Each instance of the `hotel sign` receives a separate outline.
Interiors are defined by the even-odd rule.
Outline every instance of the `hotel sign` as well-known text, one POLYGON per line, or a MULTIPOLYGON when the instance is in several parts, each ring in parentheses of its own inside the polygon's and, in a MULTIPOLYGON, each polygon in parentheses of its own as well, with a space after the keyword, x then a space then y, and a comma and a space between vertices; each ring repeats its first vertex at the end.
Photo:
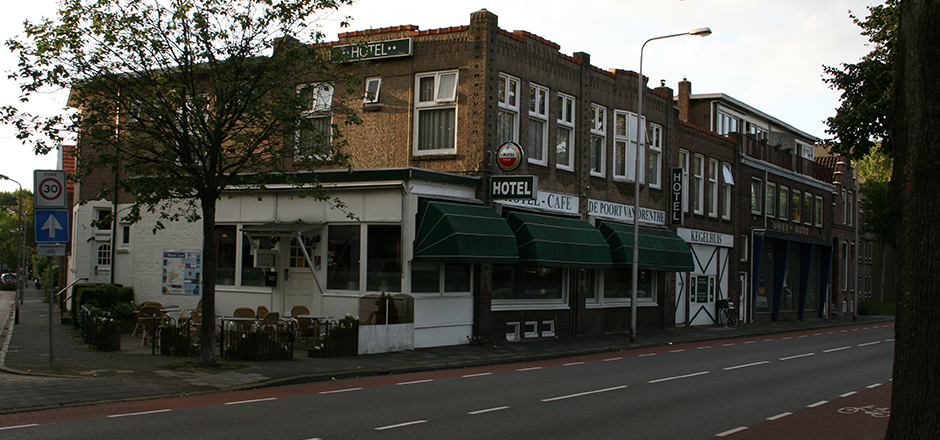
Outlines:
POLYGON ((530 200, 524 200, 520 199, 514 200, 499 200, 498 203, 506 205, 535 208, 547 211, 557 212, 567 214, 579 214, 579 197, 575 196, 544 191, 538 191, 535 198, 530 200))
MULTIPOLYGON (((635 218, 633 206, 592 199, 588 200, 588 215, 596 217, 606 218, 627 223, 633 223, 635 218)), ((657 225, 665 225, 665 212, 640 207, 639 212, 639 219, 641 223, 657 225)))
POLYGON ((337 46, 333 49, 335 53, 343 53, 347 61, 357 61, 388 58, 412 56, 413 45, 411 37, 403 39, 337 46))
POLYGON ((684 218, 682 204, 684 191, 683 180, 684 168, 672 168, 671 173, 670 188, 671 192, 670 205, 670 214, 671 224, 678 225, 682 225, 684 218))
POLYGON ((537 177, 533 175, 522 175, 518 176, 491 176, 491 192, 490 194, 492 199, 535 199, 537 194, 537 177))

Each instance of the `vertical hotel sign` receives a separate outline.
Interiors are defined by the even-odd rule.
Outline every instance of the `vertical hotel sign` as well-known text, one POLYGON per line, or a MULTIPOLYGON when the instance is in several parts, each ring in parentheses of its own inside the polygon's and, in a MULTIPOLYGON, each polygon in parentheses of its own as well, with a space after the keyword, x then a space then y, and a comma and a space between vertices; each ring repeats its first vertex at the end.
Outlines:
POLYGON ((678 225, 682 225, 684 220, 682 203, 684 198, 683 178, 684 170, 683 168, 671 168, 671 174, 670 187, 671 191, 670 208, 670 214, 671 224, 678 225))
POLYGON ((390 40, 375 42, 366 42, 359 44, 354 44, 337 46, 333 48, 333 58, 342 58, 346 61, 357 61, 386 58, 403 57, 412 56, 413 42, 411 38, 404 39, 390 40), (342 53, 342 57, 337 56, 342 53))

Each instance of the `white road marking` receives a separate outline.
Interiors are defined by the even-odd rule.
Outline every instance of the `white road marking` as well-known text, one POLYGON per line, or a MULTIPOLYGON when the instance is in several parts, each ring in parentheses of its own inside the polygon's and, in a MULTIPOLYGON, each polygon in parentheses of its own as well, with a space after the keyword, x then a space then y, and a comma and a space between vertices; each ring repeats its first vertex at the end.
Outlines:
POLYGON ((483 372, 485 373, 470 374, 461 376, 464 378, 471 378, 476 377, 487 376, 493 374, 492 372, 483 372))
POLYGON ((829 353, 844 350, 852 348, 849 346, 842 346, 844 347, 835 348, 822 351, 825 353, 829 353))
POLYGON ((882 342, 880 341, 874 341, 872 342, 871 342, 859 344, 856 346, 861 347, 868 346, 878 344, 882 342))
POLYGON ((799 358, 816 355, 814 354, 816 353, 807 353, 803 354, 792 356, 781 358, 778 360, 783 361, 799 358))
POLYGON ((641 354, 636 357, 644 357, 653 356, 657 354, 655 353, 644 353, 646 354, 641 354))
POLYGON ((840 397, 848 397, 858 393, 855 391, 851 391, 840 395, 840 397))
POLYGON ((172 409, 165 409, 161 410, 158 410, 134 413, 116 414, 105 416, 111 418, 123 417, 132 416, 146 415, 166 412, 170 412, 172 409))
POLYGON ((746 344, 744 345, 756 343, 756 341, 748 341, 743 343, 746 344))
POLYGON ((726 343, 728 344, 723 344, 720 346, 725 347, 736 345, 734 344, 736 343, 726 343))
POLYGON ((627 388, 628 386, 625 385, 603 389, 591 391, 562 396, 552 398, 542 399, 541 402, 549 402, 571 398, 578 397, 606 392, 627 388))
POLYGON ((276 398, 264 398, 260 399, 256 399, 240 401, 229 402, 225 402, 224 405, 234 405, 252 403, 253 403, 276 400, 276 398))
POLYGON ((886 339, 885 342, 893 342, 896 340, 893 338, 889 338, 891 339, 886 339))
POLYGON ((737 428, 736 428, 717 434, 716 433, 716 437, 723 437, 729 435, 748 429, 748 427, 742 426, 737 428))
POLYGON ((396 428, 410 426, 425 423, 428 421, 426 420, 416 420, 418 421, 407 422, 398 424, 379 427, 374 428, 374 430, 379 431, 396 428))
POLYGON ((723 370, 729 371, 730 370, 755 366, 769 363, 769 361, 762 361, 758 362, 747 364, 740 365, 729 367, 724 368, 723 370))
POLYGON ((361 390, 363 389, 360 387, 355 387, 357 388, 338 389, 340 390, 325 391, 318 393, 322 395, 327 394, 342 393, 361 390))
POLYGON ((498 407, 481 410, 468 412, 467 414, 470 415, 477 415, 492 412, 503 410, 510 408, 509 406, 500 406, 502 407, 498 407))
POLYGON ((872 389, 878 387, 882 385, 881 383, 875 383, 877 384, 873 384, 866 387, 868 389, 872 389))
POLYGON ((572 366, 584 364, 586 362, 580 361, 578 362, 574 362, 562 364, 562 366, 572 366))
POLYGON ((805 338, 809 336, 807 335, 803 335, 799 336, 799 338, 805 338))
POLYGON ((789 340, 793 338, 791 337, 786 337, 782 338, 782 340, 789 340))
POLYGON ((650 384, 680 379, 698 376, 708 374, 711 372, 709 371, 702 371, 704 372, 699 372, 685 375, 670 377, 659 379, 648 381, 650 384))
POLYGON ((621 360, 624 358, 622 357, 613 357, 615 358, 611 358, 603 359, 602 361, 606 362, 608 361, 612 361, 621 360))
POLYGON ((819 336, 823 334, 821 333, 817 333, 813 334, 813 336, 819 336))
POLYGON ((810 408, 815 408, 819 406, 821 406, 829 402, 825 400, 808 405, 807 407, 810 408))
POLYGON ((764 342, 768 342, 773 341, 776 339, 765 339, 764 342))
POLYGON ((699 346, 701 347, 697 347, 697 349, 709 349, 713 347, 711 346, 699 346))
POLYGON ((772 421, 785 417, 793 414, 790 412, 785 412, 768 418, 765 420, 772 421))
POLYGON ((20 425, 4 427, 0 427, 0 430, 6 430, 22 428, 30 427, 39 426, 39 424, 28 424, 24 425, 20 425))
POLYGON ((407 385, 424 383, 431 382, 434 380, 432 379, 427 379, 423 380, 419 380, 406 382, 397 383, 396 385, 407 385))
POLYGON ((683 352, 686 350, 684 349, 675 349, 677 350, 672 350, 668 352, 670 353, 676 353, 683 352))
POLYGON ((527 371, 541 370, 543 367, 537 366, 535 367, 531 367, 519 369, 515 370, 521 372, 527 371))

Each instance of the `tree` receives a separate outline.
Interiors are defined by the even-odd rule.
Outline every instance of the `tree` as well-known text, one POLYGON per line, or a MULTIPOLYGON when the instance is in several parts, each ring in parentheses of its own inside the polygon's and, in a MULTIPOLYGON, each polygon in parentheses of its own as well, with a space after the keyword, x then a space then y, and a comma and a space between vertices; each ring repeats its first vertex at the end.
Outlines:
POLYGON ((940 25, 940 3, 929 0, 906 0, 900 3, 897 42, 895 83, 893 89, 894 103, 889 126, 895 164, 892 180, 902 189, 896 195, 901 219, 898 236, 900 268, 891 413, 886 440, 940 439, 940 361, 940 320, 935 319, 940 313, 940 233, 936 220, 940 215, 940 135, 937 123, 940 118, 940 85, 936 80, 936 73, 940 67, 940 45, 936 44, 936 30, 940 25))
MULTIPOLYGON (((292 181, 289 172, 348 165, 339 124, 324 124, 317 112, 330 111, 334 121, 358 122, 355 113, 332 99, 334 91, 351 93, 358 76, 321 42, 324 36, 313 23, 321 14, 332 13, 353 0, 64 0, 57 19, 25 24, 25 38, 6 42, 19 57, 18 70, 10 76, 19 81, 24 101, 33 93, 49 88, 70 89, 69 105, 77 110, 66 116, 36 117, 7 106, 0 115, 19 129, 19 137, 30 143, 38 154, 45 153, 68 135, 79 136, 79 179, 92 173, 111 172, 115 184, 101 187, 116 200, 118 190, 132 197, 133 203, 124 221, 140 221, 146 212, 156 217, 155 233, 169 221, 203 221, 202 279, 203 315, 215 316, 216 248, 215 219, 217 202, 225 190, 235 186, 261 189, 270 178, 292 181), (294 36, 309 40, 301 44, 294 36)), ((217 365, 214 326, 202 326, 201 363, 217 365)), ((313 183, 304 195, 330 201, 320 184, 313 183)))
POLYGON ((888 110, 891 103, 891 88, 894 78, 895 38, 898 18, 898 0, 886 0, 884 5, 868 6, 869 15, 863 20, 854 15, 850 15, 855 23, 863 29, 862 34, 868 37, 873 49, 857 63, 851 64, 844 63, 839 67, 822 66, 829 77, 824 79, 832 89, 842 90, 841 103, 834 116, 827 119, 827 133, 834 136, 831 149, 835 153, 857 159, 865 155, 878 140, 883 150, 890 154, 893 148, 888 135, 888 110))
POLYGON ((21 238, 20 221, 20 197, 22 197, 22 203, 24 228, 27 232, 25 236, 25 262, 30 262, 35 252, 35 246, 33 230, 33 192, 24 189, 21 194, 19 189, 12 192, 0 192, 0 264, 6 267, 14 268, 18 266, 19 247, 21 238))
POLYGON ((854 162, 859 174, 859 191, 863 196, 860 201, 864 216, 863 232, 874 234, 881 245, 896 246, 896 236, 897 214, 894 210, 893 202, 890 193, 890 183, 893 166, 893 161, 881 148, 879 143, 876 143, 865 156, 854 162))

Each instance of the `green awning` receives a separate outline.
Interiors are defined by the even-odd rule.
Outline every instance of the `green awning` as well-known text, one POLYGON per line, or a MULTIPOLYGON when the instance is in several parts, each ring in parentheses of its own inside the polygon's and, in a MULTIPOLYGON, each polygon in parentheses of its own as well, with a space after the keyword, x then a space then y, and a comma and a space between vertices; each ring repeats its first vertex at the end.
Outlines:
POLYGON ((488 207, 440 201, 419 200, 414 247, 414 260, 420 262, 512 264, 518 260, 515 238, 505 219, 488 207))
POLYGON ((518 246, 519 260, 518 264, 534 266, 600 269, 612 267, 609 247, 602 234, 588 222, 578 219, 545 216, 529 213, 511 212, 506 220, 515 235, 518 246))
MULTIPOLYGON (((674 233, 668 230, 647 228, 640 226, 639 231, 639 269, 675 272, 693 271, 693 256, 688 244, 674 233)), ((609 245, 614 268, 630 268, 632 263, 633 226, 608 222, 602 222, 598 227, 609 245)))

